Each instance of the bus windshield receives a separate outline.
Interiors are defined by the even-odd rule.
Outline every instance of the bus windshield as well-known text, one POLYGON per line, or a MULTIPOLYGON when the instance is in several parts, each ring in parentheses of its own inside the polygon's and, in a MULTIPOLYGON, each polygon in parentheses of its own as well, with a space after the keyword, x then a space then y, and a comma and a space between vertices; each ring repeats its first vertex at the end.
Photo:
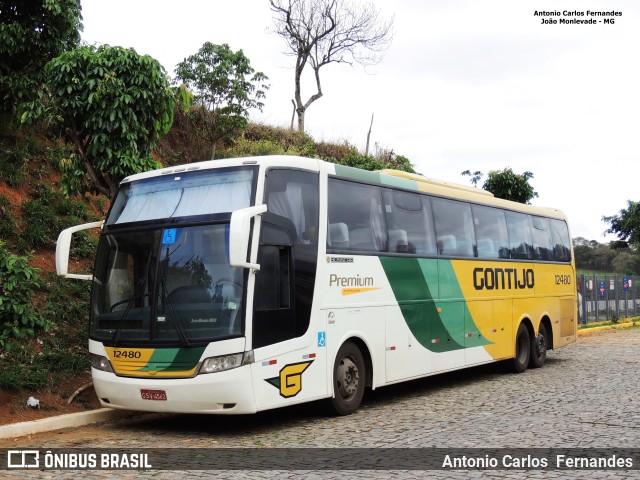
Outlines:
POLYGON ((134 222, 232 212, 250 206, 251 193, 256 169, 251 167, 235 168, 204 170, 169 174, 161 177, 155 177, 124 184, 119 191, 105 225, 117 225, 134 222))
POLYGON ((107 344, 116 345, 126 343, 178 343, 184 346, 242 335, 243 331, 242 310, 244 277, 242 269, 231 267, 228 258, 229 223, 211 225, 148 229, 134 232, 113 233, 102 235, 94 279, 93 302, 90 336, 107 344))

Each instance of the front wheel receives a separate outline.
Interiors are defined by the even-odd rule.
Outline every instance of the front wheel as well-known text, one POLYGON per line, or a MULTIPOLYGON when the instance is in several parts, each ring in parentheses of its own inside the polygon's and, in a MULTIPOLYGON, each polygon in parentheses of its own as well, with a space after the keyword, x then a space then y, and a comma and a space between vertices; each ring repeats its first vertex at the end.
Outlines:
POLYGON ((511 362, 511 370, 515 373, 521 373, 526 370, 530 360, 531 350, 531 345, 529 333, 523 322, 519 326, 516 337, 515 350, 515 356, 511 362))
POLYGON ((334 396, 331 400, 331 404, 335 412, 340 415, 349 415, 357 410, 361 402, 364 393, 366 376, 364 359, 360 350, 353 342, 346 342, 340 347, 334 364, 333 383, 334 396))
POLYGON ((543 366, 546 360, 548 345, 548 338, 545 325, 541 323, 539 326, 538 335, 531 339, 531 351, 529 367, 534 368, 539 368, 543 366))

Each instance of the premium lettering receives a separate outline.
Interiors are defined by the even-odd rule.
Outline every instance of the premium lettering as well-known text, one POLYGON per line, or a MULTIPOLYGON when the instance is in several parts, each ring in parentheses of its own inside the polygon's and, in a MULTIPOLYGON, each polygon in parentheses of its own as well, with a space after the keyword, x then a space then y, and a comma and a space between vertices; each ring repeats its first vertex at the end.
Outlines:
POLYGON ((349 287, 369 287, 373 286, 374 281, 373 277, 362 277, 359 275, 349 277, 345 277, 339 276, 335 274, 330 274, 330 286, 349 287))

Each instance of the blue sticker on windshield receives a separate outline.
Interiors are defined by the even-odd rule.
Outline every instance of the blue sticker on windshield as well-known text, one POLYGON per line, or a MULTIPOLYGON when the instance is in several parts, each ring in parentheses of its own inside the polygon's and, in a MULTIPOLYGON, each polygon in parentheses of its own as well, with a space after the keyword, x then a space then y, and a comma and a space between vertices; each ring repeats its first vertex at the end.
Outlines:
POLYGON ((171 245, 175 243, 177 234, 177 229, 173 228, 174 229, 165 229, 164 232, 162 243, 164 245, 171 245))

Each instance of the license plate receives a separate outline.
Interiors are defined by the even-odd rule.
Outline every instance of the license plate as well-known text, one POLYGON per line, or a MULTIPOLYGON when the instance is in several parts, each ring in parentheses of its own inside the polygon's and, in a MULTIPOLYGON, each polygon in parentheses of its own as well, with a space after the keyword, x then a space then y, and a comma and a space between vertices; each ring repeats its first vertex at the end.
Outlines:
POLYGON ((141 389, 141 398, 145 400, 149 400, 166 401, 167 399, 166 392, 163 390, 141 389))

